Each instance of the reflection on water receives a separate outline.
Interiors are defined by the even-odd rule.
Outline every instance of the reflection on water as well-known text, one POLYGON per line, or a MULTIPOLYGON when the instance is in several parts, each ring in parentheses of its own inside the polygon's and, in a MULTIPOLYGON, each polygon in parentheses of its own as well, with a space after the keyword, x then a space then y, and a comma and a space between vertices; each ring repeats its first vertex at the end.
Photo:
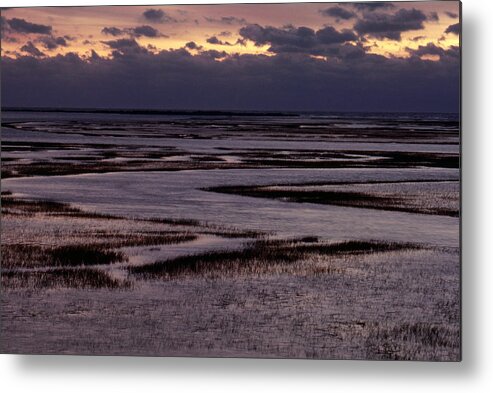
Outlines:
POLYGON ((332 240, 356 238, 422 242, 444 246, 458 246, 458 218, 399 212, 309 204, 302 204, 201 191, 201 188, 223 185, 319 182, 342 181, 444 179, 457 180, 457 171, 448 169, 359 169, 296 169, 220 170, 167 172, 90 174, 74 176, 7 179, 3 181, 5 188, 32 198, 69 202, 85 208, 114 214, 144 217, 192 218, 217 224, 255 230, 272 231, 287 236, 315 235, 332 240))

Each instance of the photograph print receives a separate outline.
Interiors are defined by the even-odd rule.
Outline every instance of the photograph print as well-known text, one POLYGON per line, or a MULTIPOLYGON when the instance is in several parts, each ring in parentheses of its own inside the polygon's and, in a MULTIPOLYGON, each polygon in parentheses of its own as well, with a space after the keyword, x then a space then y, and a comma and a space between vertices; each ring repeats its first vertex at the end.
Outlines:
POLYGON ((22 7, 1 9, 1 301, 0 353, 13 354, 95 355, 363 360, 461 361, 460 143, 461 139, 461 3, 457 1, 362 2, 314 3, 22 7))

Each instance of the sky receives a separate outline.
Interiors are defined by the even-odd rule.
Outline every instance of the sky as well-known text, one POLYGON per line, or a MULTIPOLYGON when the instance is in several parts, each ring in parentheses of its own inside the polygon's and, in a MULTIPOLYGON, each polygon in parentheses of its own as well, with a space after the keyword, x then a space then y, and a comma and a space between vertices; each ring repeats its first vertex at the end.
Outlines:
POLYGON ((324 111, 459 112, 460 98, 459 1, 431 1, 426 2, 243 4, 156 6, 38 7, 1 9, 1 90, 2 106, 31 107, 79 107, 104 108, 281 110, 324 111))

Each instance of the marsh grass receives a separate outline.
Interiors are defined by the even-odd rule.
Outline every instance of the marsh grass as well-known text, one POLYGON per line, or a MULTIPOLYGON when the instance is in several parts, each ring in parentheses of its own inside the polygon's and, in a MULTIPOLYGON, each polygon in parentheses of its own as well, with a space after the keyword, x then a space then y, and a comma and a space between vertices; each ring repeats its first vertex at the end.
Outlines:
POLYGON ((370 328, 366 344, 369 359, 396 360, 456 360, 457 354, 460 350, 460 329, 458 325, 451 325, 417 322, 408 322, 394 325, 378 324, 370 328))
POLYGON ((101 265, 127 261, 125 254, 119 251, 109 249, 106 245, 66 245, 55 247, 33 245, 16 244, 12 245, 2 245, 2 269, 23 268, 46 266, 46 267, 63 266, 101 265))
MULTIPOLYGON (((279 168, 362 168, 366 167, 395 168, 431 167, 442 168, 459 168, 461 158, 456 154, 421 152, 363 151, 322 152, 318 151, 293 151, 288 154, 282 154, 273 150, 252 152, 240 151, 236 155, 241 158, 240 162, 226 162, 220 154, 190 155, 190 160, 185 161, 165 160, 161 159, 171 156, 186 156, 190 153, 176 151, 138 152, 125 150, 121 151, 113 146, 105 146, 98 156, 76 155, 65 157, 57 157, 52 162, 38 161, 27 163, 21 163, 16 161, 4 160, 6 165, 2 167, 2 178, 34 176, 53 176, 90 173, 102 173, 128 171, 169 171, 254 168, 274 167, 279 168), (126 158, 131 159, 119 162, 107 160, 115 158, 126 158)), ((43 150, 43 145, 30 147, 27 151, 43 150)), ((64 148, 71 150, 80 149, 80 145, 71 145, 64 148)), ((6 146, 13 151, 16 151, 14 146, 6 146)))
POLYGON ((45 214, 49 216, 67 216, 79 218, 110 219, 120 219, 120 217, 104 214, 84 211, 65 203, 43 200, 42 201, 22 199, 13 197, 11 191, 2 192, 1 204, 3 214, 7 215, 28 216, 32 216, 36 214, 45 214))
POLYGON ((65 266, 96 265, 102 265, 125 261, 127 258, 123 252, 108 249, 106 245, 67 245, 55 248, 48 251, 48 255, 51 259, 54 265, 65 266))
POLYGON ((254 239, 267 237, 268 233, 260 231, 250 230, 245 230, 235 227, 230 227, 226 228, 206 222, 193 219, 183 219, 161 218, 150 218, 141 220, 154 223, 182 226, 187 226, 196 227, 199 231, 197 233, 214 235, 226 238, 250 238, 254 239), (206 231, 201 231, 197 228, 203 228, 208 230, 206 231))
POLYGON ((87 236, 95 236, 105 242, 99 245, 103 245, 107 248, 135 247, 142 246, 155 246, 160 245, 175 244, 192 241, 198 238, 196 234, 188 232, 165 231, 161 232, 157 231, 138 231, 127 233, 116 233, 112 231, 101 231, 94 233, 88 233, 87 236))
POLYGON ((35 162, 27 164, 17 164, 14 162, 2 168, 2 178, 26 177, 35 176, 52 176, 73 175, 91 173, 128 172, 157 171, 207 170, 218 169, 256 168, 259 165, 223 162, 223 160, 218 158, 217 160, 168 161, 150 160, 143 159, 119 162, 99 161, 88 161, 84 160, 77 162, 72 162, 62 161, 46 163, 47 162, 35 162))
POLYGON ((314 168, 369 167, 392 168, 430 167, 451 168, 459 168, 460 160, 459 155, 455 154, 442 153, 422 152, 374 151, 340 151, 336 153, 328 152, 318 152, 302 153, 295 151, 288 155, 283 154, 261 153, 247 153, 246 158, 243 162, 247 164, 265 166, 273 166, 293 168, 314 168), (361 160, 362 155, 377 159, 365 160, 361 160), (343 157, 344 161, 337 161, 343 157), (313 158, 319 158, 314 161, 313 158))
POLYGON ((71 269, 67 268, 62 268, 45 271, 8 271, 2 272, 1 277, 2 288, 9 289, 31 289, 35 290, 44 289, 53 289, 63 287, 85 289, 99 289, 103 288, 114 289, 126 289, 131 288, 132 284, 128 281, 122 281, 111 277, 106 273, 100 270, 92 268, 71 269))
MULTIPOLYGON (((183 256, 142 266, 128 267, 130 273, 147 278, 166 278, 170 279, 182 276, 215 276, 237 274, 261 274, 274 271, 286 271, 286 267, 291 267, 301 262, 311 256, 326 256, 351 255, 420 248, 418 245, 387 242, 365 241, 349 241, 337 243, 315 243, 315 238, 308 237, 303 239, 285 240, 259 240, 251 243, 241 250, 229 251, 213 251, 200 254, 183 256)), ((315 273, 332 271, 331 267, 322 267, 318 266, 315 273)))
POLYGON ((310 203, 352 207, 367 208, 382 210, 399 211, 415 213, 450 216, 455 217, 459 217, 459 210, 436 206, 427 206, 423 204, 414 203, 404 195, 380 195, 376 193, 349 191, 332 191, 322 190, 316 191, 285 189, 269 189, 268 187, 246 186, 224 186, 204 189, 207 191, 261 198, 266 198, 298 203, 310 203))

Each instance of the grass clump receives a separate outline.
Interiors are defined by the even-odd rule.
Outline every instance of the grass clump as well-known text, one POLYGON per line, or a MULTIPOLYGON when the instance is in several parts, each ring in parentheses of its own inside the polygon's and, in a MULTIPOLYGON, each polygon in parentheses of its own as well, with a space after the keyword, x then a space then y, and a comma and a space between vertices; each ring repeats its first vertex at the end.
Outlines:
POLYGON ((45 271, 10 271, 2 272, 1 277, 2 287, 8 289, 17 289, 24 288, 36 290, 43 289, 51 289, 63 287, 85 289, 99 289, 103 288, 116 289, 126 289, 131 287, 131 283, 127 281, 121 281, 111 277, 106 273, 100 270, 92 268, 72 269, 64 268, 45 271))
POLYGON ((66 266, 99 265, 108 264, 126 261, 126 255, 122 252, 109 249, 104 245, 67 245, 55 247, 50 247, 26 244, 16 244, 12 245, 2 245, 2 268, 6 269, 19 268, 27 268, 45 266, 45 267, 66 266))
POLYGON ((404 322, 406 323, 388 326, 376 326, 372 328, 367 340, 366 345, 369 359, 394 360, 454 360, 458 358, 460 353, 460 330, 458 326, 428 323, 422 322, 404 322))
POLYGON ((213 187, 204 190, 215 192, 261 198, 275 199, 288 202, 303 203, 309 203, 374 209, 381 210, 397 211, 426 214, 442 215, 455 217, 459 216, 459 210, 443 207, 428 207, 423 204, 413 203, 403 195, 379 195, 375 193, 371 193, 354 191, 315 191, 284 189, 270 189, 266 187, 248 186, 225 186, 223 187, 213 187))
POLYGON ((137 232, 135 233, 122 234, 108 233, 104 233, 100 236, 106 241, 102 244, 106 248, 135 247, 140 246, 151 246, 172 244, 176 244, 196 240, 198 236, 194 234, 186 232, 137 232))
POLYGON ((54 265, 65 266, 96 265, 109 264, 117 262, 122 262, 126 260, 126 256, 121 252, 107 249, 104 245, 67 245, 63 246, 57 247, 48 251, 48 255, 50 256, 51 260, 54 265))
POLYGON ((186 275, 213 276, 224 274, 239 274, 246 273, 259 274, 298 263, 311 256, 317 255, 324 256, 335 256, 345 254, 359 254, 400 250, 419 247, 415 245, 387 242, 365 241, 348 241, 337 243, 315 243, 315 237, 307 237, 302 239, 286 240, 260 240, 250 243, 245 249, 230 251, 215 251, 178 257, 173 259, 142 266, 130 267, 129 271, 133 274, 151 278, 173 278, 186 275))
POLYGON ((120 219, 120 217, 104 214, 84 211, 78 208, 71 206, 70 204, 46 200, 42 200, 38 201, 34 200, 21 199, 13 197, 11 191, 3 191, 1 197, 2 214, 9 215, 25 216, 28 217, 38 214, 45 214, 49 216, 66 216, 78 218, 109 219, 120 219))

